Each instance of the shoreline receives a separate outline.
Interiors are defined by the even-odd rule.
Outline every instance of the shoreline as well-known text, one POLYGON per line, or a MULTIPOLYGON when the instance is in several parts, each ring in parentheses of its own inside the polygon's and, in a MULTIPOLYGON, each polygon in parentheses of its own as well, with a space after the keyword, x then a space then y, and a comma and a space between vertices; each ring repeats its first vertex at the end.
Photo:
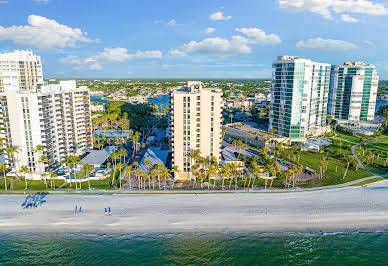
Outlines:
POLYGON ((22 209, 21 204, 26 199, 25 195, 16 195, 4 194, 0 195, 0 226, 2 233, 78 233, 113 235, 148 233, 164 234, 173 233, 233 233, 237 232, 266 233, 301 233, 344 232, 366 231, 371 232, 384 231, 388 229, 388 179, 365 187, 350 187, 335 189, 314 191, 281 193, 259 193, 157 194, 50 194, 45 196, 46 203, 35 209, 22 209), (74 206, 82 206, 83 212, 79 214, 74 214, 74 206), (112 207, 112 216, 105 215, 103 210, 108 207, 112 207))

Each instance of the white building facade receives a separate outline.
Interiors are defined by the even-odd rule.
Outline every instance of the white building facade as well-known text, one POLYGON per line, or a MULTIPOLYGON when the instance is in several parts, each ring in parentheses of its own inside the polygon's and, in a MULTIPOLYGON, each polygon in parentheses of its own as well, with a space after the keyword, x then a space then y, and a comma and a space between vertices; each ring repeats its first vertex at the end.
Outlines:
POLYGON ((191 174, 192 160, 190 155, 193 150, 199 150, 201 156, 209 159, 213 157, 219 162, 221 158, 222 126, 222 120, 223 94, 220 89, 206 88, 202 88, 202 82, 194 81, 188 81, 186 87, 170 91, 169 100, 170 113, 169 120, 170 146, 172 150, 172 165, 178 166, 181 173, 174 178, 183 179, 191 178, 191 174))
POLYGON ((327 64, 314 62, 294 56, 280 56, 273 63, 273 76, 271 92, 270 124, 270 128, 275 129, 277 134, 296 140, 300 139, 304 139, 306 135, 321 131, 325 129, 326 123, 331 65, 327 64))
MULTIPOLYGON (((48 85, 43 85, 42 78, 36 79, 33 73, 31 78, 26 79, 33 82, 23 83, 11 83, 7 83, 8 76, 4 77, 0 75, 4 89, 0 93, 0 121, 3 125, 0 129, 1 149, 14 146, 17 150, 14 156, 15 168, 18 173, 23 165, 27 166, 32 173, 31 177, 36 177, 48 167, 57 165, 70 155, 81 155, 92 147, 92 129, 90 111, 90 99, 88 87, 76 88, 76 81, 62 81, 58 84, 48 85), (43 146, 43 152, 37 152, 37 146, 43 146), (43 154, 47 157, 47 161, 43 163, 41 159, 43 154)), ((8 54, 0 54, 0 62, 11 56, 8 54)), ((28 54, 28 58, 36 58, 40 61, 39 57, 28 54)), ((40 69, 31 72, 41 73, 41 65, 37 63, 40 69)), ((29 65, 31 61, 26 61, 24 65, 29 65)), ((17 63, 22 65, 21 61, 17 63)))
POLYGON ((342 65, 333 66, 331 72, 331 81, 330 88, 328 112, 334 119, 352 121, 373 120, 375 116, 375 111, 379 77, 374 65, 367 64, 360 62, 347 62, 342 65))

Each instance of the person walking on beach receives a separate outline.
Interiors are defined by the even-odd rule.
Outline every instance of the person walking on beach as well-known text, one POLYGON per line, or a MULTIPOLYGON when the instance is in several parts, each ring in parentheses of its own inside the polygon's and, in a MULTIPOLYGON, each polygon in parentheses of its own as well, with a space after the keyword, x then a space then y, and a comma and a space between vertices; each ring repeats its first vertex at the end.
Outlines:
POLYGON ((105 215, 107 215, 107 208, 105 206, 105 215))
POLYGON ((77 204, 75 207, 74 214, 77 214, 77 204))
POLYGON ((82 213, 82 206, 80 206, 79 209, 79 213, 82 213))
POLYGON ((108 211, 110 216, 111 216, 111 209, 112 208, 108 207, 108 211))

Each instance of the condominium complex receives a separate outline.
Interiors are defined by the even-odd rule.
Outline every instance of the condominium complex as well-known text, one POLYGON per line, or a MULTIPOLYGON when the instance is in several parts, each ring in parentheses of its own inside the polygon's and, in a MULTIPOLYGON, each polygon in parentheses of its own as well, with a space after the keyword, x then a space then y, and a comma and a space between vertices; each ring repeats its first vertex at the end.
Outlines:
POLYGON ((366 120, 374 120, 378 85, 379 78, 375 66, 359 62, 347 62, 342 65, 332 66, 328 113, 335 119, 353 121, 366 120))
POLYGON ((322 63, 312 62, 311 60, 299 58, 295 56, 280 56, 273 63, 273 76, 271 92, 270 127, 275 129, 278 134, 293 139, 300 139, 313 132, 322 132, 324 126, 326 126, 327 109, 329 89, 331 65, 322 63))
POLYGON ((202 82, 192 81, 188 81, 186 87, 178 89, 171 90, 169 97, 170 114, 169 121, 170 143, 173 155, 172 164, 178 166, 181 172, 176 178, 183 179, 191 177, 192 160, 189 154, 194 150, 199 150, 201 156, 206 158, 215 157, 218 162, 221 158, 221 146, 222 136, 221 132, 222 124, 222 114, 221 114, 223 103, 222 92, 220 89, 208 88, 203 88, 202 82))
POLYGON ((35 55, 30 51, 15 51, 11 53, 0 54, 0 92, 17 89, 22 91, 34 89, 43 84, 43 80, 41 58, 35 55))
POLYGON ((13 56, 9 54, 0 54, 0 64, 11 66, 11 72, 2 70, 0 77, 3 85, 3 90, 0 94, 0 121, 3 125, 0 131, 1 145, 0 150, 11 146, 18 149, 14 156, 16 169, 18 172, 23 165, 28 166, 33 173, 41 172, 47 167, 54 166, 65 160, 66 156, 83 154, 87 149, 92 148, 92 133, 90 111, 90 102, 89 91, 87 87, 76 88, 76 81, 62 81, 58 84, 43 85, 42 70, 39 57, 35 56, 30 52, 23 52, 15 51, 13 56), (20 66, 32 65, 36 68, 32 71, 29 70, 28 75, 19 75, 22 71, 20 66), (19 74, 14 78, 13 74, 15 63, 13 58, 18 58, 16 70, 19 74), (42 154, 47 155, 47 161, 43 163, 41 159, 42 154), (43 146, 43 152, 36 151, 37 146, 43 146), (13 82, 8 82, 10 75, 13 82), (34 57, 37 62, 31 63, 34 57), (36 73, 41 73, 38 79, 36 73))

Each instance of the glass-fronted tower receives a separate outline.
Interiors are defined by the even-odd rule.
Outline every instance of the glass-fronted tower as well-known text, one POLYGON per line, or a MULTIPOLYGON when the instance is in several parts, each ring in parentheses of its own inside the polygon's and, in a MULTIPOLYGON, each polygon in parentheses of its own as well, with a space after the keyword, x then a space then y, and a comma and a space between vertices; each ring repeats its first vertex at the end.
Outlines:
POLYGON ((270 127, 276 130, 277 134, 294 139, 298 139, 303 138, 314 131, 319 130, 326 125, 327 110, 330 78, 331 64, 312 62, 311 60, 299 58, 295 56, 280 56, 273 63, 273 76, 271 92, 270 127))
POLYGON ((333 66, 331 72, 331 81, 330 88, 328 113, 335 119, 352 121, 369 120, 374 120, 376 101, 379 77, 374 66, 360 62, 347 62, 342 65, 333 66))

